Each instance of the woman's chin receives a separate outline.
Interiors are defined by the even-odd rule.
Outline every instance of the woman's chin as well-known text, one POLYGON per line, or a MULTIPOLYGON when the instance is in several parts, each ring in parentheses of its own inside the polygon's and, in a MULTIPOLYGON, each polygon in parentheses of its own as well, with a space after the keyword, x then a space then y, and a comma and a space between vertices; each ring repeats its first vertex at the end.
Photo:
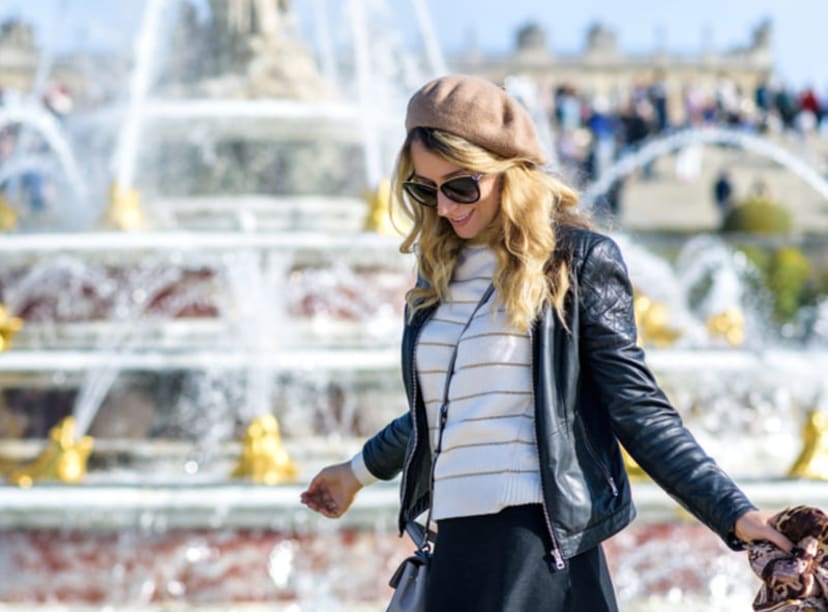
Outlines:
POLYGON ((460 225, 452 224, 452 227, 457 236, 464 239, 472 239, 479 235, 483 229, 476 223, 474 223, 475 219, 470 219, 467 223, 460 225))
POLYGON ((467 240, 473 240, 480 232, 474 231, 467 231, 459 230, 455 229, 455 232, 458 237, 467 240))

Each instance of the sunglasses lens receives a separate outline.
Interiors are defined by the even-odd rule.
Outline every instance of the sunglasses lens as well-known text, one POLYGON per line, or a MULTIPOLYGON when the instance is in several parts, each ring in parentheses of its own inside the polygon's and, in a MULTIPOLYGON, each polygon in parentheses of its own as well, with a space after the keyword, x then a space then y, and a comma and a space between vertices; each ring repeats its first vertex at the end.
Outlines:
POLYGON ((479 201, 480 193, 477 180, 473 177, 469 176, 465 176, 450 180, 443 184, 440 188, 444 195, 456 203, 469 204, 479 201))
MULTIPOLYGON (((478 184, 479 176, 462 176, 447 181, 439 187, 440 191, 453 202, 461 204, 471 204, 477 202, 480 198, 480 192, 478 184)), ((424 206, 437 207, 437 190, 435 186, 413 181, 405 181, 403 185, 404 191, 413 199, 424 206)))
POLYGON ((409 196, 420 204, 431 207, 437 207, 436 187, 414 182, 404 182, 403 187, 409 196))

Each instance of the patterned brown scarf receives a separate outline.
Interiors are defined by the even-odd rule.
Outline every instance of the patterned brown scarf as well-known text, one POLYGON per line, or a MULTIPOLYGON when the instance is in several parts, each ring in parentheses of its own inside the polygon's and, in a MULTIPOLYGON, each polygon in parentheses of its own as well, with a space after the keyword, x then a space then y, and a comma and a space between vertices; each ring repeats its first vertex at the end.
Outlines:
POLYGON ((794 543, 795 548, 788 554, 769 541, 758 541, 749 545, 749 559, 752 569, 764 582, 753 603, 754 610, 765 612, 828 612, 828 516, 818 508, 807 506, 796 506, 782 511, 771 518, 770 524, 794 543))

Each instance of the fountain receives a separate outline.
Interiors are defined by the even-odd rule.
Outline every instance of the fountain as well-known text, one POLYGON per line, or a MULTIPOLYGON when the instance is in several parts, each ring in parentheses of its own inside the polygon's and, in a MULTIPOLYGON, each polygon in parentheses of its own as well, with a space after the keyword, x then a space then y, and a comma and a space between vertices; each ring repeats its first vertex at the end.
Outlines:
MULTIPOLYGON (((72 213, 78 210, 79 205, 88 199, 88 189, 81 171, 78 167, 66 134, 54 116, 34 102, 19 100, 0 108, 0 132, 14 126, 25 125, 27 130, 24 135, 31 133, 29 140, 36 138, 42 141, 44 151, 29 152, 23 148, 26 141, 20 137, 18 144, 23 153, 15 155, 5 162, 0 169, 0 184, 5 184, 16 177, 32 171, 57 176, 61 179, 56 186, 65 194, 63 205, 59 217, 60 222, 69 227, 73 227, 72 213)), ((10 229, 16 224, 8 223, 10 229)))
MULTIPOLYGON (((349 584, 346 596, 325 594, 317 565, 335 557, 317 545, 303 577, 295 578, 306 557, 293 559, 315 531, 297 504, 298 486, 274 487, 275 483, 307 478, 316 465, 355 449, 354 435, 364 435, 402 408, 397 381, 387 382, 397 357, 387 338, 397 332, 403 293, 412 280, 410 262, 396 254, 396 239, 359 232, 367 213, 362 194, 378 187, 393 157, 381 133, 409 92, 387 90, 385 100, 364 88, 374 82, 372 53, 383 38, 367 29, 379 3, 352 2, 349 10, 359 61, 363 90, 348 101, 315 74, 312 60, 291 32, 287 2, 212 2, 211 20, 198 24, 193 43, 224 32, 228 40, 215 69, 190 82, 166 83, 158 64, 161 27, 172 4, 154 0, 146 5, 126 108, 67 117, 66 133, 87 135, 122 120, 114 156, 117 172, 103 226, 141 232, 23 233, 3 236, 1 249, 8 258, 0 282, 4 303, 3 348, 14 338, 14 350, 1 365, 4 427, 2 448, 9 484, 31 485, 32 497, 7 498, 9 514, 0 536, 16 552, 3 559, 5 575, 31 575, 58 552, 42 544, 58 528, 70 557, 89 545, 119 561, 60 576, 43 589, 24 580, 0 585, 0 601, 144 603, 190 599, 221 604, 237 600, 357 601, 378 591, 349 584), (212 180, 201 153, 227 168, 220 180, 263 175, 271 161, 282 182, 239 185, 228 190, 189 190, 192 185, 212 180), (252 591, 207 568, 211 558, 234 574, 246 556, 263 560, 250 574, 264 586, 252 591), (171 191, 167 162, 152 158, 181 152, 191 184, 171 191), (360 109, 370 96, 373 106, 372 125, 363 125, 360 109), (178 541, 183 563, 168 558, 169 541, 178 541), (54 443, 34 458, 47 427, 54 443), (244 157, 254 168, 240 167, 227 152, 244 157), (371 414, 364 405, 372 400, 387 407, 371 414), (157 564, 138 561, 134 555, 156 557, 157 564), (206 572, 192 570, 198 555, 206 572), (263 143, 278 150, 269 159, 263 143)), ((372 536, 351 529, 374 524, 390 507, 383 495, 379 515, 368 507, 341 535, 340 562, 356 541, 370 544, 372 536)), ((71 179, 77 174, 60 131, 42 129, 61 163, 51 172, 71 179)), ((3 118, 38 129, 35 115, 9 111, 3 118)), ((409 75, 410 87, 425 77, 409 75)), ((83 142, 106 142, 100 135, 83 142)), ((7 487, 12 497, 24 490, 7 487)))
MULTIPOLYGON (((388 595, 386 581, 411 544, 395 536, 397 483, 378 484, 362 492, 353 508, 341 522, 322 519, 298 505, 299 490, 320 465, 351 456, 364 438, 405 409, 397 367, 403 294, 413 281, 412 262, 397 252, 398 237, 362 229, 384 225, 365 205, 366 192, 377 211, 386 205, 383 184, 401 136, 400 118, 407 94, 430 73, 401 52, 383 2, 314 3, 321 69, 304 46, 290 2, 255 0, 195 3, 147 1, 125 106, 68 116, 61 130, 40 130, 52 144, 67 189, 87 199, 111 191, 110 201, 88 204, 106 229, 0 234, 0 329, 5 350, 0 353, 0 469, 9 476, 0 501, 0 600, 48 610, 75 605, 154 607, 179 605, 217 607, 258 603, 293 610, 375 610, 388 595), (98 174, 85 178, 72 148, 105 152, 115 167, 104 186, 98 174), (333 16, 348 27, 350 53, 336 53, 327 23, 333 16), (157 63, 166 43, 193 50, 167 65, 157 63), (70 448, 78 459, 61 475, 54 448, 70 448), (99 134, 117 125, 118 137, 99 134), (221 41, 210 55, 207 40, 221 41)), ((828 391, 817 374, 828 366, 826 304, 818 310, 807 337, 771 340, 765 299, 753 290, 749 263, 725 243, 709 236, 695 237, 669 260, 618 234, 637 292, 649 362, 692 430, 760 505, 775 508, 794 502, 821 503, 828 495, 824 483, 786 478, 792 465, 813 462, 802 450, 801 428, 827 409, 828 391)), ((627 610, 675 609, 747 609, 756 585, 745 558, 730 554, 703 528, 689 523, 665 494, 646 481, 634 484, 640 521, 607 544, 622 604, 627 610), (710 563, 690 569, 676 541, 710 563), (674 553, 668 563, 660 553, 669 544, 674 553)), ((433 68, 442 64, 423 1, 412 3, 433 68)), ((509 86, 530 103, 535 97, 525 79, 514 79, 509 86)), ((36 128, 35 112, 7 116, 36 128)), ((818 449, 824 439, 813 424, 811 448, 818 449)))

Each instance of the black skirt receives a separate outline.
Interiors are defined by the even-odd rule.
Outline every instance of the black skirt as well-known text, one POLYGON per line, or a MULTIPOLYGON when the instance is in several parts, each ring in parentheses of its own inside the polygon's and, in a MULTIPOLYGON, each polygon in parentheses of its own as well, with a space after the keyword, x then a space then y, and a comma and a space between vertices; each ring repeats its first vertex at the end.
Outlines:
POLYGON ((617 612, 617 605, 603 550, 599 546, 568 560, 565 569, 557 570, 549 555, 551 545, 541 505, 535 504, 507 508, 496 514, 448 519, 438 521, 438 535, 429 579, 427 605, 428 612, 617 612))

